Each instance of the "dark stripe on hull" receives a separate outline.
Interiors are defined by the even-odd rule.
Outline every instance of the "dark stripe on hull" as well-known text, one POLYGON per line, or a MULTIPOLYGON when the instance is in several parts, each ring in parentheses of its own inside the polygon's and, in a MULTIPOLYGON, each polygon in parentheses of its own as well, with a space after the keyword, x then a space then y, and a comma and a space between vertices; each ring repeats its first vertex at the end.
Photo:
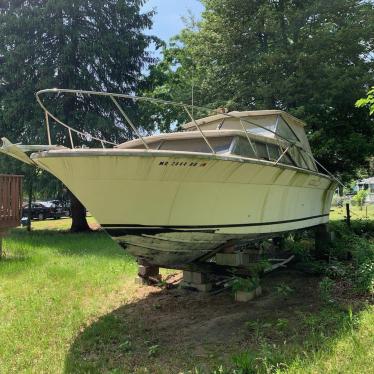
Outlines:
MULTIPOLYGON (((119 228, 127 228, 134 233, 138 232, 145 229, 150 230, 155 232, 172 232, 177 230, 186 231, 194 231, 198 232, 205 229, 213 229, 210 233, 215 231, 214 229, 227 228, 242 227, 253 227, 257 226, 259 227, 264 226, 281 224, 297 222, 319 218, 326 217, 330 214, 324 214, 320 215, 306 217, 295 219, 288 220, 267 222, 257 223, 233 224, 217 225, 205 225, 169 226, 154 226, 134 224, 103 224, 102 227, 109 231, 112 230, 114 231, 119 228)), ((125 230, 121 230, 122 232, 125 230)))

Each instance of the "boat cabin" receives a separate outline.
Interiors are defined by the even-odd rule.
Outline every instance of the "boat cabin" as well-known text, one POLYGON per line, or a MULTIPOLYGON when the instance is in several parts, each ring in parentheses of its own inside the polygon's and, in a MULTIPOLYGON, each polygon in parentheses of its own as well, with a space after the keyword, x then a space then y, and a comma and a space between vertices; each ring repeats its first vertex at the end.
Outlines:
MULTIPOLYGON (((225 114, 219 114, 200 119, 186 124, 182 127, 183 131, 146 137, 143 138, 149 148, 155 150, 179 152, 209 153, 224 154, 246 158, 269 161, 301 168, 313 171, 317 170, 304 129, 305 124, 296 118, 282 111, 276 110, 262 111, 232 112, 225 114)), ((144 145, 139 138, 119 145, 118 149, 144 149, 144 145)))

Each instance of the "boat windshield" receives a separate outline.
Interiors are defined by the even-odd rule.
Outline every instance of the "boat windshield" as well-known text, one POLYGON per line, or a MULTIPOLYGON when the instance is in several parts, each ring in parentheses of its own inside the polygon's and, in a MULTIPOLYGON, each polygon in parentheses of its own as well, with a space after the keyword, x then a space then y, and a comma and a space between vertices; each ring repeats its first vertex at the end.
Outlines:
MULTIPOLYGON (((191 138, 189 139, 176 139, 164 140, 161 144, 158 149, 161 150, 180 151, 191 152, 208 153, 212 153, 204 139, 200 138, 191 138)), ((229 153, 233 137, 210 137, 209 142, 217 154, 229 153)))
POLYGON ((268 116, 260 119, 256 118, 244 119, 244 125, 248 133, 272 138, 277 137, 293 142, 300 141, 294 132, 289 125, 285 122, 281 116, 268 116))
POLYGON ((287 150, 282 148, 277 144, 260 141, 252 139, 250 144, 247 139, 243 137, 237 137, 234 144, 232 152, 233 154, 244 157, 259 159, 270 161, 277 161, 281 164, 291 165, 310 170, 316 171, 315 164, 308 154, 298 147, 292 147, 287 150))
POLYGON ((266 160, 276 161, 281 155, 280 149, 278 145, 263 142, 255 140, 253 140, 249 144, 248 140, 242 137, 238 137, 235 143, 233 150, 233 154, 251 158, 256 158, 266 160))
POLYGON ((290 141, 299 141, 299 140, 296 135, 290 127, 283 119, 280 115, 278 118, 278 121, 275 132, 281 137, 290 141))

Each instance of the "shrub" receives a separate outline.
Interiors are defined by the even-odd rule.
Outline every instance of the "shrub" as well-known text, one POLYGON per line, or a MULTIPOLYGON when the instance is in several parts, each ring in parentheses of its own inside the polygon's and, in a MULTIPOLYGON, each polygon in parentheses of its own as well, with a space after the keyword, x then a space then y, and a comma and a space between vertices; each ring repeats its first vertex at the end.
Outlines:
POLYGON ((364 293, 368 293, 373 294, 374 292, 374 261, 371 259, 367 259, 367 260, 360 264, 356 272, 355 286, 358 291, 364 293))
POLYGON ((236 278, 235 278, 232 285, 232 289, 234 292, 239 291, 250 292, 254 290, 260 285, 260 281, 258 277, 246 278, 242 278, 238 277, 236 278))
POLYGON ((332 206, 337 207, 343 207, 345 202, 345 198, 338 195, 334 195, 332 201, 332 206))
POLYGON ((361 211, 362 209, 362 208, 368 195, 368 191, 366 190, 359 190, 355 196, 353 197, 353 201, 355 201, 360 207, 361 211))

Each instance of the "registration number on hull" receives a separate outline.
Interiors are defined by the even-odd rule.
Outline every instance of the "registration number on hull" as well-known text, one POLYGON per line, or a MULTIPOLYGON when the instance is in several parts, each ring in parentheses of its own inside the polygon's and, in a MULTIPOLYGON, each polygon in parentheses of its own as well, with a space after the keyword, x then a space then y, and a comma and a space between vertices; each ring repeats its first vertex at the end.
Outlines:
POLYGON ((159 164, 159 166, 170 167, 204 167, 208 164, 205 162, 193 162, 175 161, 160 161, 159 164))

